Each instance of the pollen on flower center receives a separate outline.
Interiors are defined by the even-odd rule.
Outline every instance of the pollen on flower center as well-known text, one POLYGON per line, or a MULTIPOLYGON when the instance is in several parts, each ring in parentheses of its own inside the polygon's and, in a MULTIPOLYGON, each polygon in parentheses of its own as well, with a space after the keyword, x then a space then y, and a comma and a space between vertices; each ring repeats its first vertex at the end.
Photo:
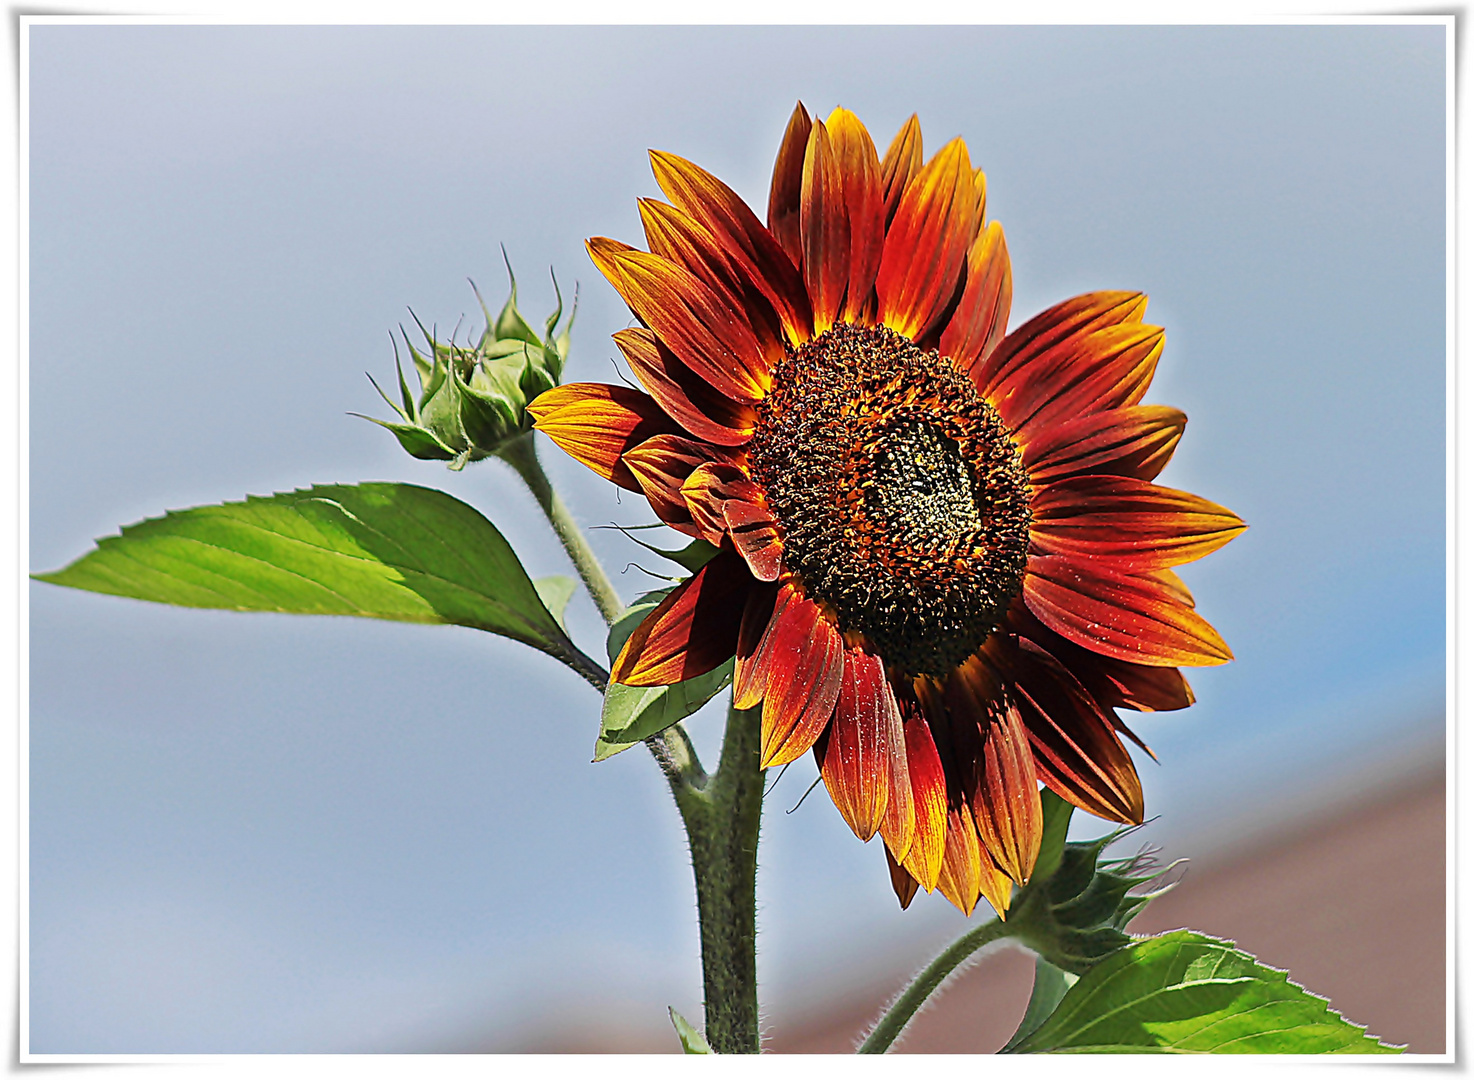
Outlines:
POLYGON ((1018 451, 1000 417, 952 362, 884 327, 838 325, 792 352, 774 372, 772 390, 759 406, 758 425, 749 449, 753 477, 762 485, 784 541, 784 562, 810 597, 832 609, 845 635, 865 638, 899 676, 945 675, 979 647, 1000 623, 1023 584, 1030 520, 1028 486, 1018 451))

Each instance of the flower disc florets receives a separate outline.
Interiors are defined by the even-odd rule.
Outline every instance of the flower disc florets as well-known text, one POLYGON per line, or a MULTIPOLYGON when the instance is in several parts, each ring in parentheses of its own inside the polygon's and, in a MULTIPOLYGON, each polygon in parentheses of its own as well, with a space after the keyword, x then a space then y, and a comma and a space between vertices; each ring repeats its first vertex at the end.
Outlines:
POLYGON ((1022 587, 1030 526, 1029 488, 1018 450, 998 414, 952 362, 883 326, 861 327, 840 323, 797 349, 773 373, 773 388, 758 407, 758 426, 749 449, 753 477, 763 486, 783 540, 785 566, 798 577, 808 597, 831 608, 844 635, 866 639, 899 676, 944 676, 970 656, 996 628, 1022 587))

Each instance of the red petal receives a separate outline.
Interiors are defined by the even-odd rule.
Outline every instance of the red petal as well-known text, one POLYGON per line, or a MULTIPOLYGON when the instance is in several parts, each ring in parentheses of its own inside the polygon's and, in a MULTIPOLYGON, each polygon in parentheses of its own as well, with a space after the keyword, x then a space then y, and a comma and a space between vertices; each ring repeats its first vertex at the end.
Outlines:
POLYGON ((859 838, 868 841, 882 825, 891 794, 890 787, 894 756, 905 744, 899 712, 880 659, 856 647, 844 651, 843 677, 834 718, 822 750, 820 765, 825 784, 838 811, 859 838))
POLYGON ((1114 725, 1083 686, 1060 662, 1033 642, 1021 637, 1014 649, 996 651, 995 656, 1013 682, 1011 697, 1033 745, 1036 771, 1046 784, 1067 800, 1097 816, 1126 823, 1140 823, 1144 811, 1139 779, 1128 754, 1113 731, 1114 725))
POLYGON ((1015 376, 1019 369, 1030 366, 1050 354, 1054 348, 1071 337, 1086 334, 1095 329, 1140 321, 1146 307, 1146 297, 1138 292, 1105 291, 1080 295, 1050 307, 1006 336, 993 352, 983 354, 971 369, 974 382, 985 396, 991 396, 1001 381, 1015 376))
POLYGON ((1121 574, 1099 569, 1071 557, 1029 555, 1023 595, 1031 612, 1056 633, 1096 653, 1151 666, 1211 666, 1232 660, 1232 652, 1205 619, 1176 600, 1166 588, 1149 577, 1121 574))
POLYGON ((792 343, 807 341, 812 331, 812 314, 801 277, 788 255, 742 200, 727 185, 693 163, 670 153, 651 151, 652 167, 658 184, 672 202, 704 226, 720 242, 739 269, 772 303, 792 343))
POLYGON ((947 145, 925 167, 908 186, 888 230, 876 282, 879 319, 884 325, 914 340, 927 334, 951 306, 978 226, 978 208, 974 176, 963 141, 959 137, 947 145))
POLYGON ((993 351, 1004 337, 1011 304, 1012 290, 1011 266, 1001 225, 995 221, 980 232, 968 255, 966 284, 957 308, 940 338, 940 352, 954 360, 965 370, 993 351))
POLYGON ((753 403, 765 395, 769 382, 768 361, 742 311, 731 308, 694 274, 656 255, 632 250, 606 251, 596 238, 588 243, 590 254, 632 310, 681 361, 720 392, 739 402, 753 403))
POLYGON ((742 312, 757 339, 769 370, 784 359, 784 338, 777 314, 764 296, 739 273, 716 238, 681 210, 653 199, 640 199, 639 206, 650 251, 687 270, 707 285, 730 310, 742 312))
POLYGON ((811 128, 804 164, 801 203, 801 235, 803 247, 803 275, 813 308, 815 334, 821 334, 833 324, 841 309, 848 277, 849 247, 849 226, 840 167, 831 148, 827 130, 822 121, 815 121, 811 128))
POLYGON ((800 234, 800 206, 803 166, 812 121, 800 101, 791 116, 775 162, 770 189, 767 220, 769 230, 796 266, 802 266, 802 244, 800 234))
POLYGON ((1186 415, 1176 409, 1158 405, 1138 405, 1092 413, 1069 420, 1036 435, 1023 450, 1024 463, 1033 483, 1041 484, 1077 475, 1100 474, 1127 476, 1149 481, 1155 478, 1170 459, 1185 428, 1186 415))
POLYGON ((733 683, 733 703, 736 708, 749 709, 760 703, 767 686, 767 669, 763 662, 765 655, 762 646, 768 641, 767 632, 771 624, 794 594, 793 586, 785 584, 779 587, 758 586, 750 590, 743 612, 739 632, 733 683))
POLYGON ((923 155, 922 134, 917 116, 913 114, 902 127, 892 141, 881 164, 882 195, 884 204, 885 221, 888 227, 895 215, 905 191, 912 179, 922 169, 923 155))
POLYGON ((733 499, 756 502, 761 499, 760 491, 747 476, 743 469, 727 462, 715 461, 697 466, 682 485, 681 494, 702 537, 715 545, 721 545, 728 528, 724 512, 725 503, 733 499))
POLYGON ((561 448, 604 478, 632 491, 642 491, 641 485, 620 458, 627 451, 656 435, 679 432, 676 425, 650 396, 632 388, 596 383, 570 383, 550 389, 536 397, 526 408, 535 418, 535 427, 543 432, 561 448))
POLYGON ((775 582, 782 568, 783 545, 776 528, 776 520, 765 507, 750 502, 733 499, 724 504, 723 513, 730 538, 734 546, 744 558, 757 581, 775 582))
POLYGON ((762 704, 761 768, 787 764, 811 749, 829 724, 841 691, 844 651, 840 634, 812 601, 795 593, 771 624, 764 662, 767 671, 766 690, 762 704))
POLYGON ((1193 561, 1219 549, 1248 527, 1231 511, 1198 496, 1127 477, 1076 476, 1035 489, 1031 504, 1033 518, 1030 530, 1032 549, 1040 554, 1072 556, 1100 569, 1129 573, 1149 571, 1193 561))
POLYGON ((729 553, 720 553, 669 595, 636 629, 617 658, 611 674, 612 681, 634 686, 669 686, 709 672, 733 656, 744 606, 753 581, 742 560, 729 553))
POLYGON ((1035 364, 1002 381, 990 399, 1013 431, 1015 440, 1025 447, 1036 438, 1047 437, 1052 428, 1081 415, 1133 405, 1141 399, 1150 383, 1163 347, 1162 328, 1135 323, 1101 329, 1069 339, 1035 364))
POLYGON ((682 493, 682 487, 694 471, 703 465, 715 462, 729 463, 730 459, 719 447, 681 436, 659 435, 626 452, 623 460, 636 479, 658 517, 665 523, 690 535, 697 535, 702 531, 694 524, 689 505, 682 493))
POLYGON ((890 850, 886 847, 885 851, 891 883, 903 910, 908 908, 918 889, 919 885, 915 878, 898 864, 890 850))
POLYGON ((842 322, 861 323, 870 305, 885 239, 885 212, 879 159, 873 142, 867 130, 854 114, 838 107, 831 114, 827 122, 830 141, 842 178, 849 230, 848 282, 842 322))
POLYGON ((945 773, 925 717, 919 711, 904 720, 904 733, 910 781, 915 809, 915 829, 911 845, 900 862, 929 893, 936 887, 944 855, 947 823, 947 801, 945 773))
POLYGON ((685 429, 703 440, 723 446, 739 446, 749 442, 755 426, 755 412, 750 405, 737 402, 718 392, 683 363, 647 329, 633 328, 615 332, 613 337, 637 378, 661 407, 685 429))
POLYGON ((982 842, 995 863, 1015 882, 1026 883, 1037 857, 1042 831, 1042 811, 1030 744, 1017 710, 1006 702, 997 681, 979 657, 971 657, 950 676, 943 694, 954 725, 963 724, 970 734, 969 761, 961 763, 977 829, 982 842))

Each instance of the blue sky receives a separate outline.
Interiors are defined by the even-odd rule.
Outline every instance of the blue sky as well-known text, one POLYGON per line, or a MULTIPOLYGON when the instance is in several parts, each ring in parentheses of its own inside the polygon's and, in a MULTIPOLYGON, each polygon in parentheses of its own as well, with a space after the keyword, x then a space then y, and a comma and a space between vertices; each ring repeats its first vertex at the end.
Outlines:
MULTIPOLYGON (((494 461, 456 473, 405 457, 386 434, 346 412, 385 412, 362 373, 392 373, 388 332, 414 312, 444 328, 475 309, 467 275, 500 300, 504 242, 533 316, 552 306, 547 266, 582 289, 568 378, 609 380, 624 309, 581 251, 585 236, 640 237, 635 197, 656 194, 644 150, 664 148, 701 162, 761 207, 774 151, 793 103, 854 109, 882 143, 915 110, 931 150, 960 133, 989 177, 989 216, 1003 221, 1015 267, 1014 322, 1067 295, 1098 288, 1142 288, 1168 341, 1151 400, 1183 407, 1191 422, 1164 481, 1232 506, 1252 528, 1185 577, 1239 659, 1193 676, 1200 704, 1136 724, 1163 764, 1142 760, 1149 807, 1166 830, 1238 817, 1440 737, 1444 678, 1444 47, 1441 27, 517 28, 43 26, 31 29, 30 557, 33 570, 58 568, 120 525, 170 509, 325 482, 392 479, 444 487, 492 517, 537 576, 566 569, 515 478, 494 461)), ((654 765, 637 751, 591 766, 596 699, 546 656, 466 630, 177 610, 31 585, 31 1049, 36 1052, 415 1050, 493 1043, 563 996, 700 1011, 693 904, 679 827, 654 765)), ((821 793, 786 815, 814 774, 804 761, 772 792, 761 872, 762 979, 775 1000, 834 965, 859 933, 877 944, 963 925, 939 897, 896 911, 877 845, 858 845, 821 793)), ((545 444, 548 468, 587 524, 651 521, 648 512, 545 444)), ((603 637, 591 604, 578 599, 570 618, 590 653, 603 637)), ((608 530, 593 535, 612 571, 640 556, 608 530)), ((714 750, 719 718, 695 720, 697 742, 714 750)), ((619 580, 627 599, 647 586, 633 569, 619 580)))

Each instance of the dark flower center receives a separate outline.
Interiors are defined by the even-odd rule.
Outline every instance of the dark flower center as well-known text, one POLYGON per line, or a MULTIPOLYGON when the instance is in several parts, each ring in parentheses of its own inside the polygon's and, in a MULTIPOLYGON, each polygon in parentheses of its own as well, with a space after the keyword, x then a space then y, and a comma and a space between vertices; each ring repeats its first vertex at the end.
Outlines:
POLYGON ((796 350, 775 371, 749 451, 753 477, 762 485, 784 541, 784 562, 810 598, 830 608, 847 637, 866 639, 898 677, 943 676, 974 652, 998 626, 1023 584, 1030 523, 1029 488, 1018 450, 1000 417, 952 362, 886 328, 839 324, 796 350))

